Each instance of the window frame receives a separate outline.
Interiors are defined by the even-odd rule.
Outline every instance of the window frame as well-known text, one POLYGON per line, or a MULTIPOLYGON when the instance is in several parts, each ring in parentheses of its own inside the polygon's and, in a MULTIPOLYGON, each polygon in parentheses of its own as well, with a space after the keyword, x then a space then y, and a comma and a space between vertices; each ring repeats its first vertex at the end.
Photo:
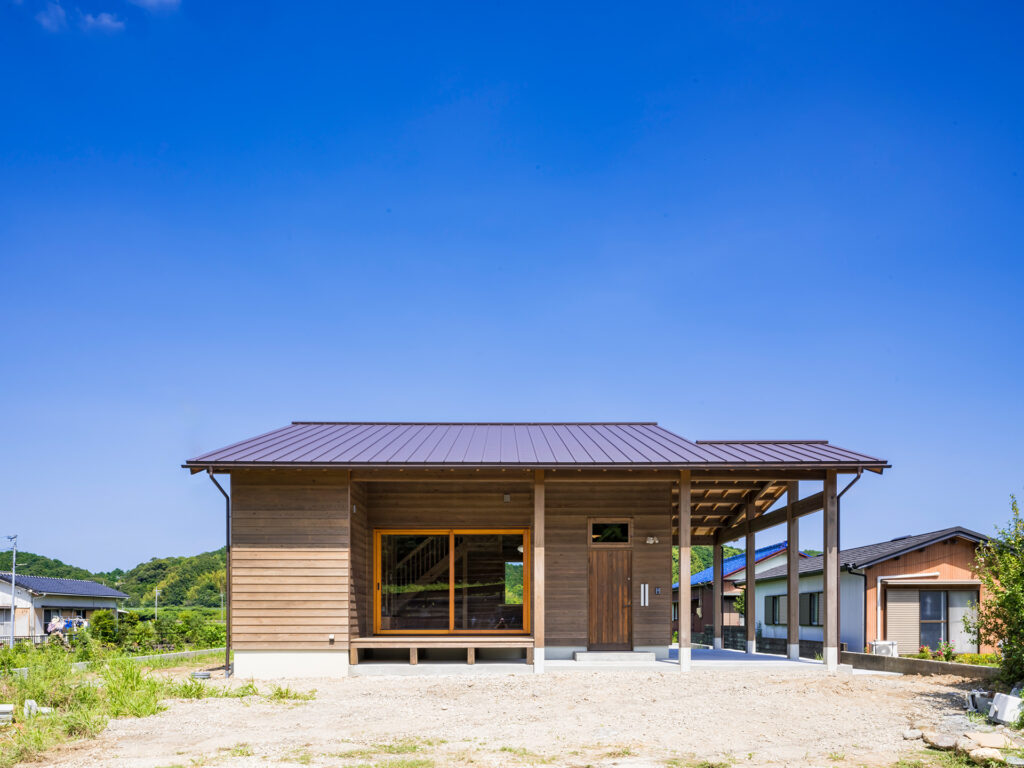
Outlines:
POLYGON ((616 517, 589 517, 587 521, 587 538, 589 547, 604 548, 632 548, 634 534, 632 518, 616 517), (593 537, 593 526, 596 524, 623 524, 626 526, 627 538, 627 542, 603 542, 595 541, 593 537))
POLYGON ((408 636, 425 635, 530 635, 532 630, 531 619, 533 595, 531 579, 532 561, 531 532, 529 528, 402 528, 398 529, 382 528, 373 530, 373 635, 404 635, 408 636), (465 535, 521 535, 523 539, 523 629, 455 629, 455 581, 453 577, 455 558, 455 537, 465 535), (449 536, 448 558, 449 568, 448 601, 448 629, 381 629, 382 593, 382 559, 381 554, 382 536, 391 535, 445 535, 449 536))

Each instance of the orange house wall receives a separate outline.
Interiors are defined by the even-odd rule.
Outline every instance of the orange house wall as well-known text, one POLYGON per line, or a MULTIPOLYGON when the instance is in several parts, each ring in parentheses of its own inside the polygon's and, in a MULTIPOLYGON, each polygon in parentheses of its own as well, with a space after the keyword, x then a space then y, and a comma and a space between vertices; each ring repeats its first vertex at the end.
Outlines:
MULTIPOLYGON (((879 576, 891 576, 905 574, 937 572, 941 575, 935 581, 978 581, 971 569, 975 556, 975 543, 962 539, 950 539, 883 562, 866 569, 866 642, 879 639, 876 629, 876 593, 879 576)), ((995 652, 994 647, 982 646, 980 650, 984 653, 995 652)), ((883 601, 882 623, 883 629, 886 621, 886 609, 883 601)))

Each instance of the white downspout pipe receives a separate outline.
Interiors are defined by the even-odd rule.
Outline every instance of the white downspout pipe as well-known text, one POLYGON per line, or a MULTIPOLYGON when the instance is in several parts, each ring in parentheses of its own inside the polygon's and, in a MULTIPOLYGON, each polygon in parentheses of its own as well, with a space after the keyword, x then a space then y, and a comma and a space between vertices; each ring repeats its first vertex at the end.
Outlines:
POLYGON ((876 592, 876 641, 880 641, 883 635, 882 630, 882 590, 883 582, 892 580, 903 579, 940 577, 940 572, 930 572, 926 573, 905 574, 877 577, 876 592))

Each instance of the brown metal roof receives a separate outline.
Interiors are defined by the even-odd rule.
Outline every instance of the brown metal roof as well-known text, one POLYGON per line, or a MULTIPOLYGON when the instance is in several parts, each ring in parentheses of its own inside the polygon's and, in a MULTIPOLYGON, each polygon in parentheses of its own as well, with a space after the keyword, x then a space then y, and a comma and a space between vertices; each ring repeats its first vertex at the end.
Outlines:
POLYGON ((823 441, 689 441, 653 423, 416 423, 294 422, 289 425, 186 461, 186 467, 304 466, 417 467, 615 467, 677 468, 697 467, 843 467, 882 470, 889 465, 883 460, 833 446, 823 441))

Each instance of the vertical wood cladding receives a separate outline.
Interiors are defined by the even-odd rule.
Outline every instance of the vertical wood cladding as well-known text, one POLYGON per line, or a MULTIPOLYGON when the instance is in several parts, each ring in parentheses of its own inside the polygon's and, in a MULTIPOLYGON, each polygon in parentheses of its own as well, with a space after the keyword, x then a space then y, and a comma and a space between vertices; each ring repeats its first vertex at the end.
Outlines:
POLYGON ((346 649, 349 632, 349 526, 347 472, 245 470, 232 473, 232 643, 237 650, 261 650, 346 649), (332 633, 336 639, 332 646, 328 638, 332 633))
POLYGON ((630 518, 633 523, 632 569, 633 646, 665 645, 670 641, 671 599, 671 483, 589 483, 548 481, 547 486, 546 522, 547 528, 547 609, 546 645, 551 646, 586 646, 588 641, 588 559, 589 541, 588 518, 630 518), (649 584, 649 606, 641 607, 640 584, 649 584), (647 537, 658 538, 658 544, 646 544, 647 537), (659 586, 661 594, 654 594, 659 586))

